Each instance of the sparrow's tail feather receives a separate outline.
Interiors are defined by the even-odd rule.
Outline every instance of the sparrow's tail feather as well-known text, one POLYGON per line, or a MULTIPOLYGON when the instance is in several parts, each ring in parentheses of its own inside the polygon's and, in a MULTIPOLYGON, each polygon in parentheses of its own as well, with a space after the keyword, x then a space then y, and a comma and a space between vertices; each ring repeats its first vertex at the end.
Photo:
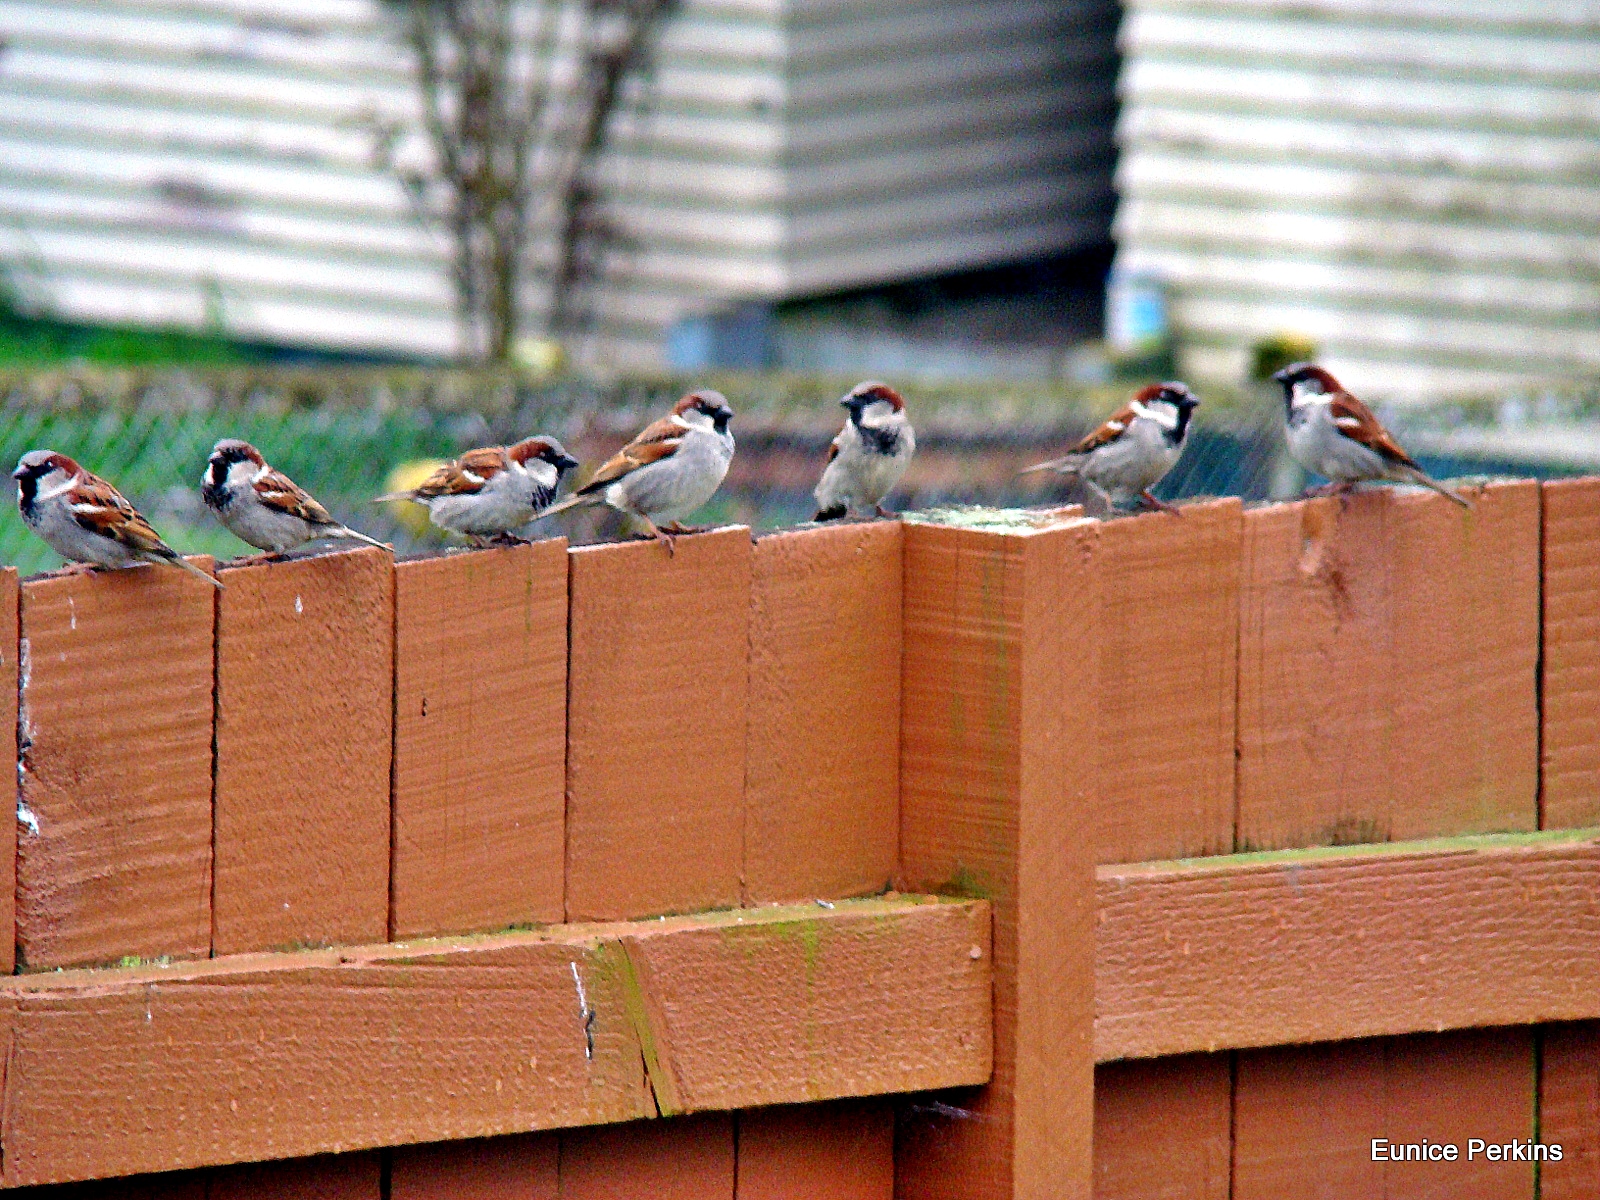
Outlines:
POLYGON ((173 553, 171 557, 159 556, 161 562, 167 563, 184 569, 204 580, 219 590, 225 589, 223 583, 212 574, 191 563, 180 555, 173 553))
POLYGON ((1471 502, 1452 489, 1436 481, 1421 471, 1407 471, 1405 476, 1406 480, 1430 489, 1463 507, 1469 509, 1473 507, 1471 502))
POLYGON ((1017 472, 1019 476, 1042 471, 1051 470, 1066 474, 1076 474, 1076 468, 1072 465, 1069 457, 1062 457, 1025 468, 1017 472))
POLYGON ((602 496, 595 494, 572 493, 561 501, 543 510, 537 515, 541 518, 552 516, 576 507, 602 502, 602 496))
POLYGON ((338 526, 329 529, 328 536, 347 538, 355 540, 380 549, 392 551, 392 547, 374 538, 346 526, 338 526))

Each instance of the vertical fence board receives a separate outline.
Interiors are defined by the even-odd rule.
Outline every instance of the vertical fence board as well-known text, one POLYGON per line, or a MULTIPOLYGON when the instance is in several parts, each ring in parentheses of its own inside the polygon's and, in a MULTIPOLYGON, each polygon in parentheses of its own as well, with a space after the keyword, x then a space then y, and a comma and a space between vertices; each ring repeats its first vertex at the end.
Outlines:
POLYGON ((1540 1110, 1541 1142, 1562 1147, 1561 1161, 1541 1163, 1539 1200, 1591 1200, 1600 1195, 1600 1021, 1546 1026, 1542 1032, 1542 1066, 1540 1110))
POLYGON ((1536 481, 1495 483, 1476 491, 1470 513, 1431 493, 1403 497, 1392 506, 1399 519, 1391 597, 1395 621, 1394 659, 1387 702, 1395 728, 1406 735, 1391 740, 1391 790, 1396 838, 1488 830, 1537 829, 1540 542, 1540 487, 1536 481))
POLYGON ((183 571, 152 567, 35 579, 22 585, 20 625, 26 657, 20 703, 21 797, 29 816, 18 827, 16 938, 25 969, 101 964, 129 956, 204 957, 210 945, 213 588, 183 571))
POLYGON ((737 1200, 894 1200, 894 1115, 887 1101, 785 1106, 745 1111, 737 1115, 737 1200))
POLYGON ((1098 616, 1092 569, 1096 524, 1084 522, 1008 535, 927 525, 906 526, 902 742, 902 873, 911 888, 978 891, 994 903, 994 1071, 992 1084, 958 1100, 976 1119, 927 1114, 904 1122, 896 1147, 897 1195, 909 1200, 1041 1196, 1087 1199, 1092 1186, 1093 818, 1095 762, 1094 708, 1068 700, 1093 693, 1098 616))
POLYGON ((1542 704, 1542 824, 1548 828, 1600 825, 1600 478, 1552 481, 1543 485, 1544 517, 1542 704))
POLYGON ((752 565, 744 890, 748 901, 756 903, 866 894, 882 890, 892 878, 897 863, 901 620, 901 525, 883 521, 769 535, 755 542, 752 565))
POLYGON ((1235 1120, 1234 1200, 1322 1200, 1329 1197, 1405 1196, 1408 1200, 1532 1200, 1533 1164, 1467 1160, 1468 1140, 1525 1141, 1533 1134, 1534 1080, 1531 1030, 1504 1029, 1413 1036, 1238 1053, 1235 1120), (1371 1147, 1374 1137, 1402 1143, 1453 1142, 1461 1148, 1458 1162, 1374 1162, 1371 1147))
MULTIPOLYGON (((21 681, 19 673, 19 611, 20 597, 17 570, 4 566, 0 571, 0 773, 0 816, 16 812, 18 798, 16 761, 17 749, 17 705, 21 681)), ((15 833, 0 850, 0 974, 10 974, 15 970, 16 928, 15 919, 17 843, 22 831, 17 824, 15 833)))
POLYGON ((1106 522, 1100 534, 1098 585, 1102 604, 1099 684, 1094 696, 1101 711, 1101 785, 1095 832, 1097 862, 1110 863, 1233 852, 1237 646, 1242 507, 1236 498, 1185 506, 1180 517, 1157 513, 1106 522))
POLYGON ((380 1200, 382 1193, 382 1161, 378 1151, 246 1164, 215 1169, 210 1173, 207 1200, 380 1200))
POLYGON ((1243 848, 1358 842, 1458 833, 1530 829, 1537 822, 1538 485, 1510 483, 1481 488, 1469 513, 1435 495, 1373 490, 1344 501, 1324 499, 1253 510, 1245 514, 1239 657, 1239 845, 1243 848))
POLYGON ((556 1200, 558 1194, 559 1134, 544 1133, 485 1139, 479 1139, 396 1148, 391 1156, 389 1200, 556 1200))
POLYGON ((574 1130, 561 1133, 560 1200, 734 1200, 736 1170, 733 1116, 721 1113, 574 1130))
POLYGON ((395 575, 395 715, 393 907, 391 937, 501 929, 517 923, 558 922, 563 914, 567 586, 566 542, 554 538, 540 543, 397 563, 395 575))
POLYGON ((72 1184, 48 1185, 31 1188, 19 1194, 44 1200, 211 1200, 208 1189, 210 1172, 203 1170, 191 1170, 92 1181, 72 1184))
POLYGON ((604 920, 736 905, 740 900, 751 552, 749 530, 738 527, 678 538, 674 555, 652 542, 599 545, 570 551, 566 903, 568 920, 604 920))
POLYGON ((224 570, 217 631, 216 859, 214 949, 219 954, 319 944, 382 941, 387 937, 393 672, 393 564, 386 551, 362 550, 224 570))
POLYGON ((1231 1055, 1221 1053, 1102 1064, 1095 1072, 1095 1124, 1094 1128, 1095 1200, 1229 1200, 1231 1159, 1232 1085, 1231 1055))

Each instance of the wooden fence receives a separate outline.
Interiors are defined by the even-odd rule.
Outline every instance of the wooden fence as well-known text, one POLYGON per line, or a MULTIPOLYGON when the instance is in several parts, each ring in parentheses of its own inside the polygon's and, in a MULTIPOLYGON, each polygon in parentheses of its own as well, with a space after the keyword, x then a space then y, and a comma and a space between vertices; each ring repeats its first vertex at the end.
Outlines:
POLYGON ((1434 496, 1386 493, 1247 509, 1231 499, 1100 524, 1071 514, 991 513, 751 536, 738 527, 678 541, 567 548, 559 541, 396 563, 373 550, 222 570, 226 591, 156 570, 0 582, 0 663, 19 678, 19 816, 15 890, 17 972, 0 990, 8 1047, 0 1112, 0 1178, 8 1188, 78 1180, 73 1196, 459 1198, 629 1197, 986 1200, 991 1197, 1574 1197, 1600 1195, 1600 647, 1600 480, 1488 485, 1467 513, 1434 496), (1373 1139, 1560 1143, 1561 1162, 1374 1163, 1373 1139))

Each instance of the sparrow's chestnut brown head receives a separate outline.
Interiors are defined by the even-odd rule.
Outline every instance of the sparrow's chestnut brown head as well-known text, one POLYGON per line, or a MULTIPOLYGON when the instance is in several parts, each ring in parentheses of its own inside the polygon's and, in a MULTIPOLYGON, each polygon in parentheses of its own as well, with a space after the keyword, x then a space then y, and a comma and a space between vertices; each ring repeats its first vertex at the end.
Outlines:
POLYGON ((543 461, 555 467, 559 472, 579 467, 579 461, 566 452, 561 443, 553 437, 541 436, 526 439, 508 448, 507 455, 512 461, 525 465, 531 460, 543 461))

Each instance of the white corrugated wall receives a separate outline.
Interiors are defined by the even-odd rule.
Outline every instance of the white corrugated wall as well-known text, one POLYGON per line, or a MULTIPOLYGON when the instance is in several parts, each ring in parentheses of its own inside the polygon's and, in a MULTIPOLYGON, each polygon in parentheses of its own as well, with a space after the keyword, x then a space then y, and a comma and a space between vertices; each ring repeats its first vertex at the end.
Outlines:
POLYGON ((1200 374, 1238 375, 1253 339, 1282 329, 1308 333, 1322 345, 1328 363, 1351 387, 1398 398, 1600 374, 1600 2, 1574 0, 1131 0, 1123 24, 1117 234, 1120 266, 1164 274, 1174 290, 1174 325, 1187 344, 1185 367, 1200 374))
MULTIPOLYGON (((685 0, 668 26, 653 70, 618 119, 607 165, 624 240, 596 297, 595 355, 621 366, 659 363, 664 329, 675 319, 743 300, 775 300, 1062 251, 1103 238, 1108 219, 1113 7, 1107 0, 917 0, 872 4, 817 0, 685 0)), ((0 258, 15 285, 69 319, 197 326, 218 320, 233 336, 342 349, 448 355, 457 346, 442 238, 417 226, 400 185, 373 159, 373 118, 411 129, 408 154, 421 154, 407 57, 379 0, 0 0, 0 258)))

